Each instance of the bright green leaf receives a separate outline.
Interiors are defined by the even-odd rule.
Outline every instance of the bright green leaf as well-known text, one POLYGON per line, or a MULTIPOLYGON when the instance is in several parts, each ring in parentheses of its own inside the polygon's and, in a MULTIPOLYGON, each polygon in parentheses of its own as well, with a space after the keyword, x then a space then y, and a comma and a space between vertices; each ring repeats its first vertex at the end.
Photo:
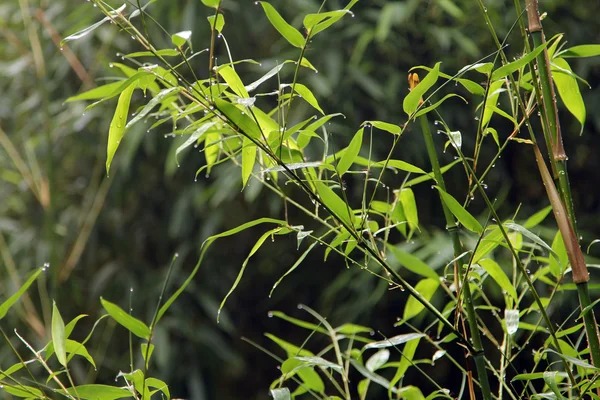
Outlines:
POLYGON ((150 335, 150 329, 141 321, 126 313, 125 311, 115 304, 101 298, 101 303, 103 307, 114 320, 135 335, 143 339, 148 339, 150 335))
POLYGON ((529 53, 517 60, 510 63, 504 65, 493 72, 491 78, 492 81, 495 81, 508 75, 518 70, 526 65, 530 62, 539 54, 545 49, 549 42, 545 42, 534 49, 529 53))
POLYGON ((579 122, 581 126, 580 135, 583 131, 586 119, 586 110, 584 102, 580 92, 577 80, 574 78, 572 70, 567 61, 561 58, 553 59, 553 72, 552 76, 557 88, 557 90, 565 106, 569 111, 579 122))
POLYGON ((320 198, 327 207, 334 213, 336 217, 343 221, 348 226, 352 226, 353 217, 346 203, 330 188, 322 182, 316 181, 314 183, 318 194, 320 198))
POLYGON ((190 40, 192 33, 192 31, 188 30, 184 31, 183 31, 173 34, 171 37, 172 42, 175 46, 179 48, 183 46, 188 40, 190 40))
POLYGON ((511 296, 515 300, 517 300, 517 294, 516 290, 508 277, 501 267, 494 260, 487 258, 487 259, 478 260, 478 264, 485 269, 485 270, 499 286, 511 296))
POLYGON ((124 90, 120 95, 114 115, 110 125, 107 148, 107 155, 106 168, 107 174, 109 174, 112 161, 118 147, 125 133, 125 131, 131 98, 134 91, 138 83, 133 83, 124 90))
POLYGON ((600 55, 600 44, 589 44, 583 45, 575 46, 565 50, 564 52, 559 55, 566 58, 573 57, 592 57, 600 55))
POLYGON ((310 90, 304 84, 296 83, 294 87, 295 92, 297 93, 307 102, 313 107, 318 110, 321 114, 325 115, 316 98, 310 90))
POLYGON ((296 47, 301 48, 304 46, 305 40, 304 36, 296 29, 285 21, 273 6, 268 3, 264 1, 260 1, 260 2, 267 17, 275 29, 291 44, 296 47))
POLYGON ((8 311, 19 299, 23 294, 37 278, 45 269, 39 268, 41 269, 36 270, 19 289, 19 290, 3 302, 0 306, 0 320, 5 317, 8 311))
POLYGON ((388 244, 388 249, 392 254, 405 268, 414 273, 422 276, 426 278, 439 279, 438 274, 427 264, 417 257, 410 253, 404 251, 393 245, 388 244))
POLYGON ((441 63, 437 62, 434 67, 420 82, 417 86, 410 91, 408 95, 404 98, 403 103, 403 109, 409 116, 414 113, 417 109, 419 105, 423 95, 436 83, 439 75, 439 68, 441 63))
MULTIPOLYGON (((415 290, 420 293, 423 298, 429 301, 439 286, 440 282, 439 279, 433 279, 427 278, 422 280, 415 285, 415 290)), ((403 315, 403 319, 407 320, 416 316, 422 311, 424 310, 424 305, 411 295, 406 302, 403 315)))
POLYGON ((59 362, 63 366, 67 367, 66 352, 66 346, 65 327, 64 322, 60 314, 55 302, 53 302, 52 317, 52 338, 55 350, 55 353, 59 362))
POLYGON ((257 147, 251 140, 246 137, 243 138, 242 159, 242 181, 243 187, 245 187, 253 171, 255 163, 257 151, 257 147))
POLYGON ((337 171, 340 176, 347 172, 348 170, 354 162, 359 153, 362 146, 364 128, 360 128, 355 134, 338 163, 336 167, 337 171))
POLYGON ((219 13, 216 17, 216 24, 215 21, 215 16, 211 16, 207 17, 208 20, 211 27, 211 29, 215 29, 217 32, 221 33, 222 30, 224 26, 225 22, 223 15, 219 13))
POLYGON ((442 199, 446 205, 452 213, 463 226, 469 230, 476 233, 481 233, 483 230, 483 228, 476 218, 474 217, 456 201, 456 199, 446 192, 439 187, 435 186, 440 193, 442 199))

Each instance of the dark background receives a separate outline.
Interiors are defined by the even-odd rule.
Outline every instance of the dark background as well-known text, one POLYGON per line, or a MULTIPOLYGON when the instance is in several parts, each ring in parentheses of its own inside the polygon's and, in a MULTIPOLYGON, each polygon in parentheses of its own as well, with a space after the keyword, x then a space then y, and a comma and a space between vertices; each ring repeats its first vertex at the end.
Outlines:
MULTIPOLYGON (((149 322, 174 252, 180 253, 169 290, 182 283, 197 261, 201 242, 211 235, 263 216, 283 217, 282 202, 254 182, 242 192, 239 169, 225 164, 194 181, 195 172, 204 164, 204 155, 189 150, 176 166, 173 153, 180 141, 163 136, 170 131, 161 128, 145 133, 150 124, 139 124, 126 135, 107 179, 104 168, 107 134, 115 102, 107 102, 85 112, 85 103, 62 103, 70 96, 118 75, 108 64, 120 60, 115 54, 141 50, 128 36, 109 24, 59 50, 58 40, 103 18, 89 2, 70 0, 10 0, 0 5, 0 125, 7 139, 0 143, 0 299, 15 291, 11 270, 21 275, 49 261, 50 272, 30 294, 35 314, 25 304, 0 323, 7 333, 17 326, 38 349, 50 338, 42 326, 32 330, 31 314, 49 327, 49 298, 55 299, 66 322, 83 313, 90 315, 79 324, 73 336, 83 340, 101 313, 99 295, 126 308, 130 300, 136 316, 149 322), (12 145, 39 186, 37 198, 17 167, 12 145)), ((393 327, 407 296, 355 268, 347 269, 342 259, 333 255, 324 263, 322 251, 316 251, 268 298, 272 285, 299 257, 294 237, 281 236, 267 243, 251 260, 243 280, 226 305, 219 324, 215 323, 218 305, 232 284, 244 259, 265 228, 259 227, 216 242, 207 255, 194 282, 171 308, 157 329, 154 374, 169 383, 172 395, 193 399, 266 398, 269 384, 279 376, 276 361, 240 339, 246 337, 282 356, 282 352, 262 334, 268 331, 299 346, 309 333, 266 314, 277 309, 295 317, 309 319, 309 315, 297 309, 299 302, 311 306, 335 325, 350 322, 365 325, 389 337, 405 331, 393 327)), ((404 123, 402 100, 407 93, 406 75, 410 67, 443 61, 442 70, 449 74, 493 52, 494 45, 474 1, 362 1, 353 8, 355 16, 346 18, 314 39, 306 55, 320 73, 301 72, 300 80, 314 91, 326 113, 341 112, 348 118, 335 120, 328 128, 336 148, 345 146, 364 119, 404 123)), ((581 138, 577 121, 561 107, 561 117, 577 214, 584 247, 599 236, 597 184, 600 68, 598 58, 571 60, 572 69, 593 87, 580 86, 588 110, 587 123, 581 138)), ((246 83, 261 76, 278 61, 297 58, 297 52, 274 29, 254 1, 223 0, 224 32, 234 59, 253 58, 263 65, 239 67, 246 83)), ((511 144, 485 183, 501 204, 501 215, 509 219, 519 206, 522 220, 547 204, 529 146, 511 144)), ((415 187, 422 232, 404 247, 423 256, 436 269, 452 258, 438 200, 427 184, 415 187)), ((600 28, 588 1, 542 1, 541 11, 549 13, 543 24, 548 36, 564 32, 568 46, 599 42, 600 28)), ((88 349, 102 367, 96 373, 79 360, 73 372, 81 382, 90 378, 113 383, 117 371, 129 369, 127 336, 122 328, 103 321, 96 329, 88 349)), ((147 9, 170 33, 191 29, 196 50, 209 45, 208 9, 198 0, 158 1, 147 9)), ((449 127, 462 132, 466 154, 472 154, 475 108, 480 100, 459 89, 470 105, 450 100, 442 108, 449 127)), ((421 133, 416 126, 406 132, 393 156, 428 169, 421 133)), ((291 24, 300 28, 304 14, 317 11, 321 2, 309 0, 277 0, 271 2, 291 24)), ((505 37, 516 18, 512 1, 485 2, 491 19, 500 37, 505 37)), ((451 366, 442 362, 430 373, 441 385, 453 386, 451 366)), ((461 196, 467 183, 458 169, 447 177, 451 193, 461 196)), ((379 131, 373 158, 382 160, 392 139, 379 131)), ((149 22, 151 37, 157 48, 170 47, 170 38, 149 22)), ((511 58, 524 51, 517 31, 508 40, 511 58)), ((0 362, 3 369, 15 361, 7 345, 0 348, 0 362)), ((291 116, 295 122, 310 116, 313 110, 299 105, 291 116)), ((512 128, 499 119, 493 122, 503 140, 512 128)), ((193 66, 206 78, 207 57, 198 57, 193 66)), ((539 234, 551 241, 554 225, 549 218, 539 234)), ((292 211, 290 221, 310 227, 305 215, 292 211)), ((481 160, 489 160, 496 148, 490 140, 481 160)), ((349 195, 360 195, 361 187, 348 180, 349 195)), ((344 7, 344 1, 327 1, 327 11, 344 7)), ((398 188, 402 178, 390 177, 386 184, 398 188)), ((225 60, 226 51, 220 39, 216 53, 225 60)), ((570 296, 561 300, 570 311, 575 307, 570 296)), ((144 105, 144 99, 136 93, 133 105, 144 105)), ((476 197, 472 211, 484 209, 476 197)), ((452 162, 451 153, 442 160, 452 162)))

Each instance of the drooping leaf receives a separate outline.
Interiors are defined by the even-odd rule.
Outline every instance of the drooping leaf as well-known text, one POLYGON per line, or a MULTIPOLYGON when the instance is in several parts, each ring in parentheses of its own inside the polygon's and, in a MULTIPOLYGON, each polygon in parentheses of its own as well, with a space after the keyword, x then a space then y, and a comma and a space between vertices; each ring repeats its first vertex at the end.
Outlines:
POLYGON ((303 35, 295 28, 286 22, 272 5, 264 1, 259 1, 267 17, 275 29, 291 44, 296 47, 301 48, 304 46, 305 40, 303 35))
POLYGON ((435 186, 440 193, 442 199, 448 208, 457 219, 464 227, 473 232, 477 233, 481 233, 483 230, 483 228, 479 222, 465 209, 452 196, 437 186, 435 186))
POLYGON ((369 124, 371 125, 378 129, 386 131, 395 135, 399 135, 403 132, 402 131, 401 127, 397 125, 381 121, 366 121, 362 124, 365 125, 369 124))
POLYGON ((553 60, 554 67, 552 76, 557 88, 557 90, 565 106, 569 111, 579 122, 581 126, 580 135, 583 131, 586 119, 586 108, 581 94, 579 88, 578 83, 574 76, 570 66, 567 61, 561 58, 557 58, 553 60))
POLYGON ((126 128, 129 128, 137 122, 144 118, 153 108, 159 104, 166 98, 180 91, 179 87, 170 88, 164 89, 155 95, 143 108, 135 117, 131 119, 129 123, 126 124, 126 128))
POLYGON ((416 200, 412 189, 408 188, 403 188, 399 194, 399 200, 402 205, 405 216, 410 228, 411 232, 418 229, 419 220, 418 215, 416 200))
POLYGON ((136 83, 133 83, 125 89, 120 95, 114 115, 110 125, 107 148, 107 156, 106 167, 107 175, 109 174, 112 161, 116 152, 125 133, 128 112, 132 95, 137 85, 136 83))
POLYGON ((325 115, 316 98, 312 92, 304 85, 299 83, 295 83, 294 89, 301 97, 313 107, 318 110, 321 114, 325 115))
POLYGON ((362 348, 362 351, 369 349, 380 348, 384 348, 397 346, 404 343, 426 336, 425 334, 421 333, 411 333, 409 334, 403 334, 399 335, 379 341, 369 343, 362 348))
POLYGON ((220 313, 224 306, 228 298, 233 292, 237 287, 242 278, 245 271, 247 265, 250 259, 260 248, 264 243, 267 238, 280 232, 284 227, 277 227, 266 232, 258 239, 245 260, 244 261, 240 270, 232 286, 220 304, 218 312, 220 313))
POLYGON ((229 65, 223 65, 216 70, 222 77, 229 86, 230 89, 237 95, 242 98, 246 98, 250 97, 241 79, 235 70, 229 65))
POLYGON ((351 217, 351 211, 343 200, 330 188, 322 182, 316 181, 314 183, 318 194, 320 198, 327 207, 334 213, 336 217, 343 221, 348 226, 352 226, 353 217, 351 217))
POLYGON ((261 137, 261 131, 254 120, 244 113, 231 103, 222 99, 215 99, 215 104, 218 110, 222 113, 240 129, 247 135, 252 138, 257 139, 261 137))
POLYGON ((393 245, 388 244, 388 249, 392 254, 405 268, 414 273, 422 276, 426 278, 439 279, 438 275, 430 266, 420 259, 412 254, 404 251, 393 245))
POLYGON ((500 265, 490 258, 478 260, 478 264, 485 269, 485 270, 500 287, 506 292, 516 301, 518 297, 515 287, 512 284, 510 280, 500 265))
POLYGON ((172 44, 179 48, 183 46, 186 42, 190 40, 193 31, 187 30, 183 31, 173 34, 171 37, 172 44))
POLYGON ((185 142, 176 149, 176 158, 180 152, 194 143, 196 143, 200 137, 217 123, 213 121, 201 125, 198 129, 195 130, 185 142))

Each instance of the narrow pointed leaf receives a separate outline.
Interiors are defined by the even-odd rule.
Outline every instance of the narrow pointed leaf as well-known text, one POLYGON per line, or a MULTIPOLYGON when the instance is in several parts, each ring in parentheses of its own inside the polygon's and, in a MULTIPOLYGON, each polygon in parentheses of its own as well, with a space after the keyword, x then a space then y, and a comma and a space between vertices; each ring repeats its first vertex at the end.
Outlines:
POLYGON ((9 310, 19 299, 23 294, 31 285, 44 270, 45 269, 39 268, 41 269, 36 270, 19 289, 19 290, 3 302, 0 306, 0 321, 6 315, 9 310))
POLYGON ((340 176, 347 172, 354 162, 359 153, 362 146, 364 128, 360 128, 355 134, 353 138, 346 149, 337 166, 336 167, 337 172, 340 176))
POLYGON ((495 81, 508 75, 518 70, 526 65, 534 59, 539 54, 545 49, 549 42, 545 42, 534 49, 529 53, 517 60, 513 62, 506 64, 501 67, 497 69, 492 73, 491 80, 495 81))
POLYGON ((52 338, 54 346, 55 353, 60 364, 65 367, 67 366, 66 353, 66 346, 65 327, 64 322, 60 314, 55 302, 53 302, 52 317, 52 338))
POLYGON ((101 303, 103 307, 112 318, 118 323, 135 335, 143 339, 148 339, 150 336, 150 329, 141 321, 132 316, 127 313, 117 305, 101 298, 101 303))
POLYGON ((124 135, 125 131, 131 98, 137 84, 133 83, 124 90, 120 95, 114 115, 110 125, 109 132, 107 150, 106 170, 108 175, 110 172, 110 167, 115 154, 124 135))
POLYGON ((487 259, 478 260, 478 264, 485 269, 495 282, 516 301, 518 296, 516 291, 510 280, 499 264, 497 264, 494 260, 487 258, 487 259))
POLYGON ((277 11, 276 9, 267 2, 263 1, 259 1, 267 17, 275 29, 291 44, 296 47, 301 48, 304 46, 305 40, 303 35, 295 28, 286 22, 277 11))
POLYGON ((577 80, 573 77, 571 68, 567 61, 561 58, 553 59, 553 64, 564 72, 554 69, 552 76, 557 88, 557 90, 565 106, 569 111, 579 122, 581 126, 580 135, 583 131, 586 119, 586 108, 581 94, 579 88, 577 80))
POLYGON ((422 97, 437 81, 439 74, 439 68, 441 63, 437 62, 434 67, 416 87, 411 90, 408 95, 404 98, 403 103, 403 109, 408 116, 409 116, 415 112, 419 105, 422 99, 422 97))
POLYGON ((465 209, 451 195, 444 191, 439 187, 435 186, 438 190, 444 202, 452 213, 463 226, 469 230, 476 233, 481 233, 483 230, 483 228, 479 222, 465 209))

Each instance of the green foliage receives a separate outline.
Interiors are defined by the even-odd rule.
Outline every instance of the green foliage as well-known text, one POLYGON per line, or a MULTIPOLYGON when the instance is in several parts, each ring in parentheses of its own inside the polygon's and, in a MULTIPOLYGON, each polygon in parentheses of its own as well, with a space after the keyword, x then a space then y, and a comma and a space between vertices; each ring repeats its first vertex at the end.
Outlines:
MULTIPOLYGON (((351 117, 343 123, 317 83, 314 65, 328 65, 330 55, 310 51, 313 43, 338 39, 337 31, 359 2, 352 0, 340 9, 327 11, 306 1, 294 19, 278 12, 284 8, 262 1, 258 3, 272 30, 283 37, 276 64, 263 69, 255 60, 239 58, 224 38, 235 23, 228 13, 236 7, 227 1, 202 1, 210 14, 192 31, 183 26, 149 32, 154 23, 152 8, 130 10, 92 1, 105 16, 59 41, 62 47, 101 32, 125 31, 143 50, 123 53, 123 63, 110 63, 117 80, 67 97, 67 107, 80 107, 78 101, 95 101, 84 110, 99 116, 110 100, 118 97, 111 121, 101 120, 107 133, 105 171, 112 181, 153 172, 137 150, 151 140, 140 135, 155 118, 148 131, 159 130, 174 138, 163 175, 176 176, 172 165, 198 164, 197 151, 204 152, 204 162, 196 171, 216 174, 215 183, 187 198, 178 192, 178 221, 184 226, 193 202, 200 196, 209 225, 199 239, 188 231, 175 238, 185 240, 187 253, 202 242, 196 267, 179 273, 175 290, 168 286, 172 263, 164 280, 146 272, 132 278, 150 285, 163 284, 159 295, 143 294, 159 301, 149 324, 124 309, 123 302, 98 301, 110 317, 99 317, 91 330, 108 321, 129 333, 129 371, 117 375, 124 387, 75 383, 71 371, 82 371, 74 360, 82 359, 96 368, 97 359, 88 341, 69 338, 82 314, 65 325, 58 307, 66 302, 62 295, 54 303, 39 289, 50 316, 51 342, 31 345, 24 336, 17 336, 34 358, 25 362, 20 349, 10 347, 19 360, 0 372, 4 392, 18 398, 48 398, 53 391, 69 398, 170 398, 173 390, 149 372, 161 362, 161 329, 186 326, 193 318, 175 302, 197 297, 227 327, 228 309, 236 313, 235 299, 271 242, 290 240, 301 253, 287 252, 285 261, 270 253, 278 267, 293 258, 277 275, 270 294, 294 297, 283 290, 274 291, 288 275, 302 273, 322 246, 325 260, 340 259, 348 268, 334 279, 321 270, 314 278, 329 285, 324 292, 330 310, 373 313, 385 298, 393 298, 397 332, 388 339, 377 329, 347 322, 335 324, 307 306, 299 307, 313 317, 307 321, 275 311, 271 315, 295 326, 293 342, 271 333, 265 336, 286 355, 283 359, 256 344, 282 366, 268 389, 273 398, 384 398, 448 398, 465 396, 461 379, 478 388, 484 398, 584 397, 595 385, 597 368, 585 361, 584 327, 569 316, 550 314, 561 292, 566 293, 571 251, 560 232, 540 232, 539 225, 551 210, 547 207, 516 223, 519 210, 491 199, 497 191, 487 187, 492 168, 509 146, 537 146, 533 114, 540 100, 533 62, 548 50, 551 54, 555 87, 566 107, 584 130, 586 109, 573 68, 564 58, 597 56, 596 45, 559 49, 560 37, 531 49, 526 34, 520 40, 527 51, 509 63, 505 47, 491 48, 492 62, 486 57, 465 66, 443 64, 447 75, 436 60, 421 81, 412 74, 410 92, 398 90, 405 74, 396 72, 388 89, 365 77, 380 66, 364 68, 362 61, 371 44, 385 48, 399 35, 399 22, 419 17, 420 2, 388 2, 377 13, 377 23, 348 22, 357 41, 348 62, 370 100, 396 98, 389 104, 401 105, 407 119, 395 124, 391 116, 374 115, 357 129, 351 107, 338 109, 351 117), (268 199, 276 207, 261 207, 259 212, 283 217, 238 218, 239 203, 225 206, 218 215, 228 226, 217 230, 205 198, 220 205, 240 189, 248 201, 268 199), (447 139, 445 150, 457 159, 449 162, 433 148, 428 164, 411 152, 418 118, 425 136, 429 133, 429 115, 447 139), (215 240, 233 236, 245 238, 235 250, 245 255, 238 272, 222 271, 223 260, 207 254, 215 240), (199 290, 199 277, 209 281, 206 263, 219 274, 215 286, 221 302, 199 290), (424 379, 437 361, 456 370, 456 380, 424 379), (445 110, 454 96, 475 104, 475 118, 466 106, 458 113, 445 110), (46 378, 48 383, 32 385, 25 373, 46 378), (445 221, 428 211, 431 204, 443 208, 445 221), (431 219, 446 227, 437 242, 431 219), (459 114, 479 122, 462 127, 459 114), (142 348, 141 361, 133 358, 134 343, 142 348), (170 321, 170 312, 183 312, 177 324, 170 321), (200 37, 207 50, 193 52, 200 37), (272 226, 258 234, 253 229, 265 223, 272 226), (522 363, 530 372, 517 375, 522 363)), ((56 160, 51 150, 47 179, 38 175, 35 152, 25 163, 2 130, 2 144, 14 167, 4 180, 19 173, 46 212, 46 237, 55 244, 58 224, 54 198, 46 192, 56 160)), ((463 64, 479 56, 477 43, 459 30, 435 25, 431 32, 448 48, 447 35, 469 55, 463 64)), ((12 271, 16 292, 0 304, 0 320, 22 297, 26 308, 31 301, 26 292, 40 274, 39 270, 23 284, 12 271)), ((95 205, 79 231, 86 236, 74 248, 84 247, 110 186, 89 195, 95 205)), ((452 1, 432 2, 431 9, 460 21, 468 13, 452 1)), ((76 265, 72 262, 52 274, 51 283, 54 294, 76 265)), ((220 332, 215 328, 198 336, 204 346, 219 343, 220 332)), ((26 310, 31 325, 40 320, 33 308, 26 310)), ((55 247, 50 245, 49 259, 60 260, 55 247)), ((127 221, 116 217, 116 222, 128 232, 127 221)), ((157 238, 172 235, 165 228, 157 238)), ((428 30, 415 23, 417 33, 428 30)), ((343 87, 334 97, 344 98, 343 87)))

